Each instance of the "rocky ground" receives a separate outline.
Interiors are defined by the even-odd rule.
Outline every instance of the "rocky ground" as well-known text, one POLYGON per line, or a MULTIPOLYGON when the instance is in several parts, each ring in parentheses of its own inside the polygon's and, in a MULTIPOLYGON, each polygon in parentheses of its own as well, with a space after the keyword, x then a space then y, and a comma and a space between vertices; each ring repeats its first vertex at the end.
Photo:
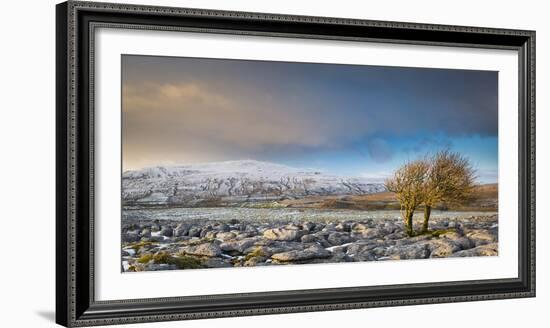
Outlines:
MULTIPOLYGON (((306 222, 302 223, 273 221, 269 222, 212 221, 204 220, 191 221, 171 220, 122 220, 122 268, 124 272, 186 269, 316 263, 326 263, 451 257, 492 256, 498 255, 498 219, 495 214, 465 218, 433 218, 430 222, 430 233, 409 237, 404 234, 402 221, 397 218, 372 219, 348 221, 306 222)), ((418 220, 416 230, 421 228, 418 220)))

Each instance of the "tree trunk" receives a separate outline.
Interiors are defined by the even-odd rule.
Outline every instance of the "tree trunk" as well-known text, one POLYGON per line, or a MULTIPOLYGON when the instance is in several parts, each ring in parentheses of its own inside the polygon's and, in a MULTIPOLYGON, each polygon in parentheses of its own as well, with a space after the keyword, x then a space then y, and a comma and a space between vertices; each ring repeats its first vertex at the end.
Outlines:
POLYGON ((429 220, 431 213, 431 206, 427 205, 426 204, 424 211, 424 220, 423 225, 422 232, 427 232, 428 230, 429 224, 429 220))
POLYGON ((407 211, 406 216, 406 232, 409 237, 411 237, 414 235, 413 224, 413 218, 414 210, 409 210, 411 211, 407 211))

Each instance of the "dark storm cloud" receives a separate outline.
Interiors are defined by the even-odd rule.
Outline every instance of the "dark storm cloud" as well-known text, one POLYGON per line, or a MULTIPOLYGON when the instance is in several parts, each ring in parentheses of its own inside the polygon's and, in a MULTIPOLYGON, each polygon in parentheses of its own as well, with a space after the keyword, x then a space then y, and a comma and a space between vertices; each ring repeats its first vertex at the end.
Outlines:
POLYGON ((437 135, 439 136, 432 136, 424 137, 420 139, 412 145, 407 147, 402 148, 406 152, 423 153, 434 149, 438 150, 447 149, 451 149, 453 145, 452 141, 446 136, 437 135))
MULTIPOLYGON (((287 154, 289 150, 301 150, 304 155, 313 150, 344 149, 361 145, 375 161, 382 162, 392 159, 394 153, 403 149, 403 145, 390 141, 396 138, 411 138, 431 140, 436 136, 444 136, 449 139, 466 136, 496 136, 498 127, 497 84, 497 72, 324 64, 314 64, 140 56, 123 56, 123 147, 125 166, 134 167, 167 162, 191 162, 240 158, 275 157, 287 154)), ((416 148, 431 146, 427 143, 416 148)))
POLYGON ((384 140, 379 138, 369 139, 367 143, 368 152, 372 159, 377 162, 386 162, 392 159, 393 155, 393 150, 390 144, 384 140))

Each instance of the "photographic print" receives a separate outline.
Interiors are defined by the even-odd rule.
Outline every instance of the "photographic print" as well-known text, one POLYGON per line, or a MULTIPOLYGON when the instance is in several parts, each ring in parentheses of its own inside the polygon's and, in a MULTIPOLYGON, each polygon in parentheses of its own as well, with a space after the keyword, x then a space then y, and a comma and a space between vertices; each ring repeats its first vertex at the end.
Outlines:
POLYGON ((78 1, 56 4, 56 323, 66 326, 86 326, 336 310, 532 297, 536 297, 535 150, 535 31, 513 29, 306 16, 78 1))
POLYGON ((492 71, 241 60, 131 55, 122 55, 122 178, 121 267, 124 272, 303 264, 426 259, 432 261, 456 257, 498 256, 498 72, 492 71))

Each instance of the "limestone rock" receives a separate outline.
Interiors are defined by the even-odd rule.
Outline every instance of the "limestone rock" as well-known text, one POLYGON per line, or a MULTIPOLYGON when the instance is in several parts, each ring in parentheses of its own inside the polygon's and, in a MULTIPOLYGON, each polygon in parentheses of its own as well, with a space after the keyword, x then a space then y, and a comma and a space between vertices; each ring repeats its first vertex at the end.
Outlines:
POLYGON ((319 246, 312 246, 302 251, 297 250, 293 250, 288 252, 278 253, 271 256, 272 259, 283 262, 296 261, 301 261, 328 257, 332 254, 325 249, 319 246))
POLYGON ((221 254, 221 250, 219 245, 215 243, 202 243, 202 244, 183 247, 180 248, 180 252, 191 255, 201 256, 216 257, 220 255, 221 254))
POLYGON ((303 236, 304 235, 303 231, 297 229, 275 228, 273 229, 269 229, 265 231, 264 231, 263 235, 264 237, 272 240, 287 241, 292 241, 297 240, 303 236))

